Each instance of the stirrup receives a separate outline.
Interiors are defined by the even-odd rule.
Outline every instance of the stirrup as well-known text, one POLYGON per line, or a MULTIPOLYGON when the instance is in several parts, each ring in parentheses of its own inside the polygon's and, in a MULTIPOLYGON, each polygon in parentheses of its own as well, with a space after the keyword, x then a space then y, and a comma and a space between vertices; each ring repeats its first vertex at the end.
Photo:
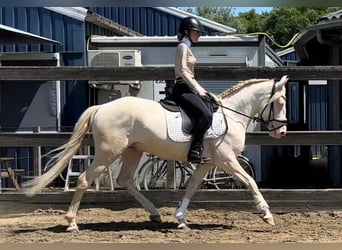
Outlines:
POLYGON ((201 153, 201 152, 196 151, 194 150, 190 150, 189 154, 188 155, 188 162, 200 164, 204 164, 206 162, 211 160, 211 159, 207 157, 203 157, 201 153))

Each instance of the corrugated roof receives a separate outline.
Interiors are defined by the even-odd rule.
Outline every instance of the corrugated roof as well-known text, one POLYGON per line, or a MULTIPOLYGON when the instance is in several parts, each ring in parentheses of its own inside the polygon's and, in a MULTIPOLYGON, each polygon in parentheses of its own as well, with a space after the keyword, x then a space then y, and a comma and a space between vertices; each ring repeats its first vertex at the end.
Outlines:
MULTIPOLYGON (((216 22, 196 15, 173 7, 153 7, 153 8, 165 13, 181 18, 189 16, 193 16, 200 20, 201 24, 205 27, 216 30, 224 34, 235 33, 236 29, 216 22)), ((81 21, 89 21, 94 20, 94 16, 89 16, 90 14, 94 15, 94 13, 89 11, 85 8, 81 7, 44 7, 47 9, 78 20, 81 21)), ((131 35, 137 33, 136 35, 142 35, 139 33, 134 31, 111 20, 112 24, 109 28, 112 29, 117 26, 117 31, 123 35, 131 35)), ((106 24, 108 28, 108 19, 107 19, 106 24)), ((97 22, 99 19, 97 17, 97 22)), ((95 23, 98 24, 100 23, 95 23)))
POLYGON ((320 18, 318 21, 319 22, 326 20, 338 19, 342 19, 342 10, 338 10, 338 11, 330 13, 320 18))
POLYGON ((142 36, 142 34, 133 30, 128 28, 128 27, 121 25, 109 19, 97 14, 90 11, 89 10, 85 19, 87 23, 88 22, 93 24, 97 26, 113 32, 118 35, 123 36, 142 36))
POLYGON ((75 19, 81 21, 85 21, 89 23, 93 24, 97 26, 113 32, 118 35, 139 36, 141 36, 141 34, 124 26, 117 23, 109 19, 95 13, 85 8, 81 7, 47 7, 45 8, 58 13, 75 19))
POLYGON ((328 14, 322 17, 316 24, 309 26, 303 30, 299 36, 298 35, 294 43, 294 47, 299 56, 303 58, 308 58, 309 56, 307 51, 305 47, 307 43, 313 40, 313 39, 317 39, 319 43, 329 44, 336 46, 340 46, 341 42, 342 18, 342 10, 328 14), (324 35, 323 33, 324 30, 324 35))

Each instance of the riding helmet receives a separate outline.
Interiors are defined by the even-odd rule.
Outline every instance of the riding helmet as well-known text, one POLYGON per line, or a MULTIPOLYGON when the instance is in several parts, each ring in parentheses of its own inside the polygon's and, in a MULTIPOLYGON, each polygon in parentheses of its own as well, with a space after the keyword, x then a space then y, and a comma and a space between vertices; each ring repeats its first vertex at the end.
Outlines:
POLYGON ((197 19, 194 17, 187 17, 183 19, 182 19, 180 23, 179 32, 181 34, 183 34, 185 30, 196 30, 202 32, 204 32, 205 31, 202 26, 198 19, 197 19))

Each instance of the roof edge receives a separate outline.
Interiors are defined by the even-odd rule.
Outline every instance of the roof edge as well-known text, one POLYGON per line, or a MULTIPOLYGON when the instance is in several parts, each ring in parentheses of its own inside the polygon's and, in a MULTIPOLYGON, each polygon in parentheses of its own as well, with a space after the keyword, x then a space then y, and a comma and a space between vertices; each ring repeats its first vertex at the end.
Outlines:
POLYGON ((188 16, 192 16, 195 17, 200 20, 201 24, 206 27, 217 30, 224 33, 236 33, 237 30, 233 28, 226 25, 221 24, 203 17, 184 11, 176 8, 177 7, 152 7, 166 13, 183 18, 188 16))
POLYGON ((11 34, 12 35, 14 34, 19 38, 15 39, 10 39, 10 37, 6 35, 0 38, 0 44, 21 44, 19 43, 26 44, 35 43, 48 44, 46 43, 55 44, 60 44, 60 42, 49 38, 38 35, 28 32, 15 28, 6 25, 0 24, 0 30, 2 30, 11 34))
POLYGON ((84 21, 87 15, 88 10, 86 8, 80 7, 44 7, 44 8, 55 12, 61 14, 75 19, 80 21, 84 21))

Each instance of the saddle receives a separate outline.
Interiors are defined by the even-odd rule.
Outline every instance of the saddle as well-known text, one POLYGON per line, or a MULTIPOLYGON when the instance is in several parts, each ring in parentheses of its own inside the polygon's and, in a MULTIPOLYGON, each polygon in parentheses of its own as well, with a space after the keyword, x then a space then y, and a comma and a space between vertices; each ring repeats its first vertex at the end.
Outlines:
MULTIPOLYGON (((170 98, 164 98, 166 99, 161 99, 159 102, 163 108, 164 107, 167 110, 171 112, 180 112, 181 116, 182 124, 181 126, 183 131, 188 134, 193 134, 193 129, 195 122, 193 118, 187 115, 185 111, 179 106, 170 98)), ((217 99, 215 95, 209 93, 208 98, 204 100, 205 103, 211 111, 213 113, 214 113, 218 110, 219 104, 217 99)))
POLYGON ((159 102, 163 108, 164 107, 167 110, 171 112, 180 112, 181 114, 182 125, 182 129, 185 133, 190 134, 192 134, 194 125, 194 121, 193 118, 189 117, 184 110, 173 101, 174 100, 168 99, 161 99, 159 102))

